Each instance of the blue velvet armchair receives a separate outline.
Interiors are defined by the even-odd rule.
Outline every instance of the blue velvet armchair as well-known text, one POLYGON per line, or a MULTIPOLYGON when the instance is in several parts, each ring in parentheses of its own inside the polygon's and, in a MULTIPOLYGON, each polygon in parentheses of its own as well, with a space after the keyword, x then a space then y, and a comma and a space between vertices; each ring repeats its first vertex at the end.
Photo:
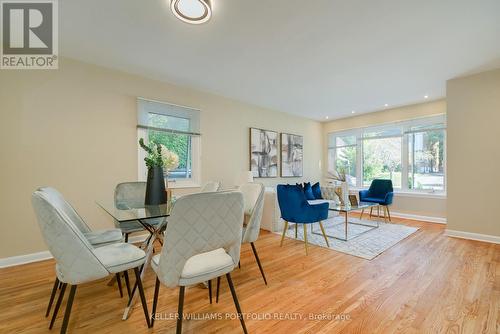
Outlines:
MULTIPOLYGON (((359 196, 360 202, 365 202, 376 203, 383 207, 384 213, 384 220, 386 220, 386 211, 390 222, 391 220, 389 209, 389 205, 392 205, 394 195, 392 181, 383 179, 376 179, 372 181, 369 190, 363 190, 359 192, 359 196)), ((370 212, 371 217, 372 212, 370 212)))
POLYGON ((319 223, 322 232, 328 247, 330 247, 321 221, 328 218, 329 203, 328 202, 313 205, 309 204, 302 189, 298 186, 294 185, 277 185, 277 193, 278 201, 281 213, 281 217, 285 223, 281 240, 280 247, 282 246, 285 234, 288 228, 288 223, 295 223, 295 238, 297 238, 297 228, 298 224, 303 224, 306 255, 308 254, 307 229, 307 224, 319 223))

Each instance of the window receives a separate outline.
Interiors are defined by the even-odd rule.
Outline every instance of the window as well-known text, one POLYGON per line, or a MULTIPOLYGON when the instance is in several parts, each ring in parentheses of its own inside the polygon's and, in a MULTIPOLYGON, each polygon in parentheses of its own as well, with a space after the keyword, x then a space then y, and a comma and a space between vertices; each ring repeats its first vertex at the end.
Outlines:
MULTIPOLYGON (((169 186, 175 187, 199 186, 199 142, 200 138, 197 132, 199 128, 199 112, 193 109, 169 104, 142 99, 138 99, 138 137, 143 138, 147 142, 155 141, 154 142, 165 146, 171 151, 177 154, 179 158, 179 164, 176 170, 169 171, 168 178, 169 186)), ((144 162, 145 152, 139 148, 139 180, 146 180, 147 172, 144 162)))
POLYGON ((400 122, 381 126, 358 129, 329 134, 329 170, 333 170, 345 172, 351 185, 359 187, 368 187, 374 178, 392 179, 394 188, 407 191, 445 192, 446 171, 446 121, 444 115, 405 122, 400 122))

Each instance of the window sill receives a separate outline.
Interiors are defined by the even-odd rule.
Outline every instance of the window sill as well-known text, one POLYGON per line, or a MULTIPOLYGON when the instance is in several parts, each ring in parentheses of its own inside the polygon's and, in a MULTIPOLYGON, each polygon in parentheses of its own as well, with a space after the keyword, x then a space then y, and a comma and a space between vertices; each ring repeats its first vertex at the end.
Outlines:
MULTIPOLYGON (((408 191, 395 190, 393 194, 397 197, 411 197, 426 198, 445 199, 447 198, 447 194, 443 192, 438 192, 434 193, 428 192, 422 192, 414 191, 416 192, 408 191)), ((357 193, 358 192, 362 190, 367 190, 367 188, 362 188, 350 187, 349 190, 357 193)))

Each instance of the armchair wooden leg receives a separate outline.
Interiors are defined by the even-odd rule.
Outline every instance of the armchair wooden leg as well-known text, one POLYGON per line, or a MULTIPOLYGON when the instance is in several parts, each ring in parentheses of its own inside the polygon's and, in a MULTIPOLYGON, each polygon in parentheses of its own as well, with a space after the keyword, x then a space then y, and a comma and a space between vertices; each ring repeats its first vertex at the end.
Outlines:
POLYGON ((373 207, 370 208, 370 213, 369 217, 371 220, 373 212, 373 207))
POLYGON ((389 208, 390 207, 386 206, 388 216, 389 222, 392 222, 390 213, 389 208))
POLYGON ((158 278, 156 278, 155 288, 153 302, 151 319, 150 322, 151 328, 153 327, 155 318, 156 318, 156 311, 158 299, 158 297, 160 285, 161 284, 158 278))
POLYGON ((216 295, 216 303, 218 303, 219 299, 220 284, 221 278, 222 277, 218 277, 217 280, 216 295))
POLYGON ((138 267, 137 266, 134 270, 136 278, 138 288, 144 313, 146 319, 147 327, 150 328, 149 314, 146 301, 143 287, 138 267))
POLYGON ((57 291, 58 290, 59 282, 58 278, 56 277, 51 294, 46 312, 45 317, 48 317, 49 316, 52 305, 57 291))
POLYGON ((386 206, 381 207, 383 208, 384 219, 384 223, 387 223, 386 207, 386 206))
POLYGON ((308 254, 308 249, 307 232, 307 224, 303 224, 304 234, 304 241, 305 245, 306 257, 308 254))
POLYGON ((65 334, 67 330, 68 325, 72 307, 73 302, 76 291, 77 285, 72 285, 70 291, 70 292, 67 303, 64 317, 63 322, 60 333, 65 334))
POLYGON ((285 235, 288 228, 288 221, 285 221, 285 223, 283 231, 281 240, 280 244, 280 248, 282 246, 285 235))
POLYGON ((298 237, 298 225, 296 222, 295 227, 295 239, 299 238, 298 237))
POLYGON ((323 235, 326 243, 327 247, 329 247, 329 244, 328 239, 325 232, 324 228, 321 221, 320 220, 319 224, 323 235))
POLYGON ((49 329, 52 329, 53 326, 55 321, 61 304, 64 296, 67 284, 68 283, 63 283, 62 286, 61 290, 58 297, 54 310, 53 315, 51 321, 49 325, 49 329))
POLYGON ((360 216, 359 220, 360 219, 361 220, 364 213, 364 209, 362 209, 360 216))
POLYGON ((231 292, 236 309, 237 309, 238 317, 240 319, 241 325, 245 334, 248 334, 245 324, 243 316, 238 300, 234 286, 229 272, 228 274, 227 272, 226 276, 231 292))
POLYGON ((184 300, 185 288, 184 286, 180 286, 179 294, 178 309, 178 316, 177 323, 176 334, 181 334, 182 332, 183 309, 184 300))
POLYGON ((250 243, 255 257, 259 268, 262 276, 265 283, 265 285, 267 285, 267 281, 259 258, 258 255, 256 248, 253 242, 250 243))

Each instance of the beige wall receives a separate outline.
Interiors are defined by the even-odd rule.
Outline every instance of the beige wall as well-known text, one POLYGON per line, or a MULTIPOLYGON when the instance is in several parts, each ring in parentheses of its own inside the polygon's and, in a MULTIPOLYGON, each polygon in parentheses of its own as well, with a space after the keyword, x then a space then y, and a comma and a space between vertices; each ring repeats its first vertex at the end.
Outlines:
MULTIPOLYGON (((137 179, 137 159, 136 100, 138 96, 201 109, 202 155, 202 181, 221 180, 225 187, 232 187, 239 172, 248 169, 249 126, 304 135, 304 180, 319 180, 321 176, 322 135, 320 123, 282 113, 264 109, 217 96, 175 86, 112 70, 63 58, 57 71, 0 71, 0 144, 1 154, 0 193, 1 230, 0 239, 0 258, 37 252, 45 249, 30 203, 30 195, 38 186, 49 185, 58 188, 70 201, 93 228, 112 227, 112 221, 95 204, 94 200, 111 198, 115 185, 119 182, 137 179)), ((267 186, 280 182, 297 182, 301 179, 275 179, 261 179, 267 186)))
MULTIPOLYGON (((323 123, 323 145, 324 149, 323 156, 323 169, 328 171, 328 134, 332 132, 358 128, 375 125, 419 118, 437 115, 446 114, 447 105, 445 100, 439 100, 426 103, 412 105, 398 108, 394 108, 362 115, 341 119, 323 123)), ((392 211, 409 215, 413 215, 431 217, 446 219, 447 215, 446 204, 446 197, 441 196, 403 195, 396 194, 392 207, 392 211)))
POLYGON ((500 224, 495 212, 499 202, 499 194, 500 183, 498 177, 500 166, 500 69, 448 81, 447 86, 448 112, 448 177, 449 186, 448 197, 448 229, 453 230, 496 236, 500 236, 500 224))

